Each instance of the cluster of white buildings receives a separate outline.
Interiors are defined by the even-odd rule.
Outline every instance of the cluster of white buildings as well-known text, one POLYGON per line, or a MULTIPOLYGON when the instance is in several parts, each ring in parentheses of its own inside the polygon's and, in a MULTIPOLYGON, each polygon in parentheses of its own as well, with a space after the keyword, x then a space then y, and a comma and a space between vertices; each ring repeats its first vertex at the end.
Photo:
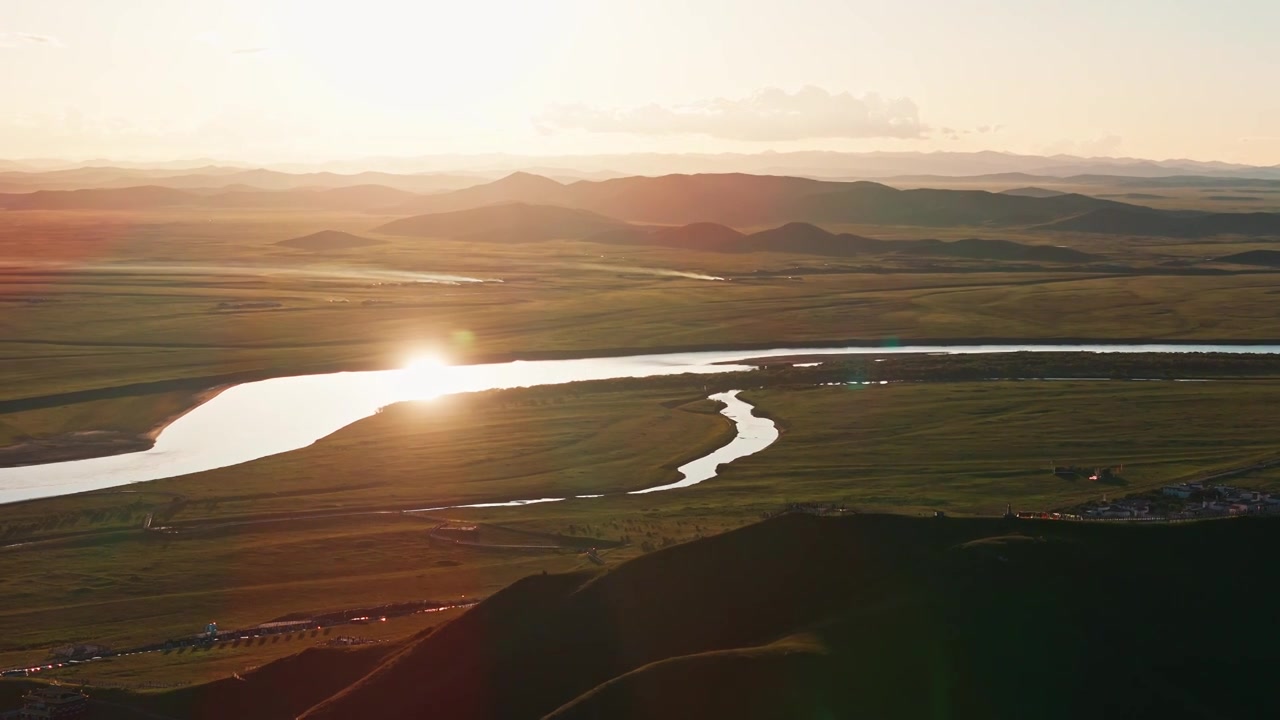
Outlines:
POLYGON ((1280 494, 1274 495, 1262 491, 1242 489, 1226 486, 1212 486, 1199 482, 1164 486, 1159 495, 1187 501, 1181 509, 1170 511, 1167 502, 1159 502, 1159 498, 1136 496, 1102 503, 1084 510, 1081 517, 1085 519, 1106 519, 1111 520, 1134 519, 1187 519, 1273 513, 1280 512, 1280 494), (1160 505, 1159 510, 1153 505, 1160 505))
POLYGON ((1150 501, 1139 498, 1114 501, 1110 503, 1106 503, 1084 510, 1082 517, 1086 519, 1135 519, 1152 517, 1150 501))
POLYGON ((1280 511, 1280 497, 1261 491, 1235 488, 1230 486, 1208 486, 1202 483, 1186 483, 1162 488, 1163 495, 1190 500, 1181 513, 1181 517, 1220 516, 1270 513, 1280 511))

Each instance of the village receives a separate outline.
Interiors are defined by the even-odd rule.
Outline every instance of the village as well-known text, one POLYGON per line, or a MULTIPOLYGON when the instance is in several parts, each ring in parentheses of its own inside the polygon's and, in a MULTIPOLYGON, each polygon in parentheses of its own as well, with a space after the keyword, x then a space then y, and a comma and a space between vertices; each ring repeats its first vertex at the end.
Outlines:
POLYGON ((1214 485, 1204 482, 1190 482, 1165 486, 1160 489, 1109 500, 1104 495, 1102 499, 1069 509, 1061 515, 1087 520, 1188 520, 1266 514, 1280 512, 1280 496, 1259 490, 1238 488, 1226 485, 1214 485))

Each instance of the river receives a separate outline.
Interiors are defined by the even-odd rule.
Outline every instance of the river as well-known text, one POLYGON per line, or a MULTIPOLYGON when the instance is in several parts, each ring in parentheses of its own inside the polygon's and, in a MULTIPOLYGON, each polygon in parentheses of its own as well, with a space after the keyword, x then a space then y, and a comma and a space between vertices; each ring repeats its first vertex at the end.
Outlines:
POLYGON ((449 394, 582 381, 698 373, 703 374, 751 370, 742 361, 757 358, 808 355, 931 353, 950 354, 1020 352, 1143 352, 1182 353, 1203 352, 1280 354, 1280 346, 1203 344, 1048 345, 1012 344, 1003 345, 792 348, 698 352, 448 366, 416 366, 404 369, 284 377, 235 385, 176 420, 162 431, 153 448, 143 452, 32 466, 0 469, 0 503, 82 492, 210 470, 302 448, 395 402, 428 399, 449 394))

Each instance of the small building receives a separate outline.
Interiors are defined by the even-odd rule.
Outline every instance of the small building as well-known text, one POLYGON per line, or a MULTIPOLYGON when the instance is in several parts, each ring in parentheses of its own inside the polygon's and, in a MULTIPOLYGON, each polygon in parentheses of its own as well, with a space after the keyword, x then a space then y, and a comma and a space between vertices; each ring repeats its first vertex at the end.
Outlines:
POLYGON ((34 689, 23 695, 23 705, 16 716, 20 720, 45 720, 79 718, 85 717, 88 707, 88 698, 82 692, 62 686, 53 685, 34 689))
POLYGON ((1150 514, 1150 505, 1144 501, 1138 500, 1129 500, 1117 503, 1114 507, 1129 511, 1133 517, 1148 517, 1150 514))
POLYGON ((1190 497, 1197 491, 1191 485, 1185 484, 1164 486, 1161 491, 1163 495, 1185 499, 1190 497))

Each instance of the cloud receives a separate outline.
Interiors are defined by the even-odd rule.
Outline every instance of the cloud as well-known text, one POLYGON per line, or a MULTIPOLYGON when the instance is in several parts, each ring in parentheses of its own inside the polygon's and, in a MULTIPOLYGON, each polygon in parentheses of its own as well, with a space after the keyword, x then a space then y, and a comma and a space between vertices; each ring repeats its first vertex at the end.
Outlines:
POLYGON ((230 53, 240 55, 249 54, 257 54, 267 52, 271 49, 270 48, 264 47, 248 47, 231 50, 230 53))
POLYGON ((825 138, 871 138, 875 137, 920 138, 926 128, 919 121, 917 105, 908 98, 887 99, 873 93, 859 97, 847 92, 833 94, 821 88, 807 86, 794 93, 770 87, 743 99, 716 98, 682 106, 651 105, 622 109, 600 109, 582 105, 555 105, 534 121, 541 132, 560 130, 584 130, 590 132, 619 132, 646 135, 673 135, 696 134, 734 140, 759 141, 780 141, 825 138))
POLYGON ((57 37, 39 34, 20 32, 0 32, 0 48, 14 48, 28 46, 39 46, 57 48, 66 47, 57 37))

